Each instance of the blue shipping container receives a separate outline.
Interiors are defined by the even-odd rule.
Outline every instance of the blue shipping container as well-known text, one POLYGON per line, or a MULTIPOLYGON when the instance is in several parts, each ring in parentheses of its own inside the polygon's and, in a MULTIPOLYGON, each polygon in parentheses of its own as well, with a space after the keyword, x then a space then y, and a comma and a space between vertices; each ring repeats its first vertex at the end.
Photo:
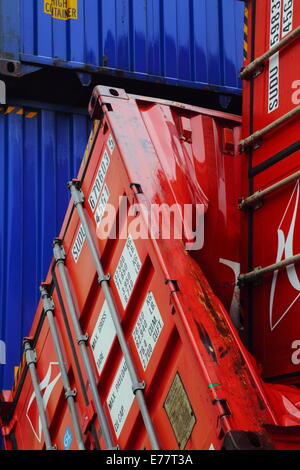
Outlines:
POLYGON ((77 174, 88 138, 89 119, 86 115, 74 114, 58 111, 43 109, 27 110, 21 107, 8 106, 0 109, 0 313, 0 327, 1 353, 0 362, 4 362, 4 343, 6 347, 6 365, 0 364, 0 390, 4 388, 8 389, 12 386, 14 374, 14 366, 18 366, 22 352, 22 338, 28 334, 34 317, 39 297, 39 284, 46 276, 52 256, 52 239, 59 234, 69 199, 69 193, 66 183, 77 174))
POLYGON ((238 76, 243 61, 243 32, 244 22, 243 15, 244 3, 238 0, 0 0, 0 72, 7 74, 22 74, 31 71, 30 67, 53 66, 93 73, 104 73, 182 86, 205 88, 214 91, 232 93, 241 93, 241 85, 238 76))

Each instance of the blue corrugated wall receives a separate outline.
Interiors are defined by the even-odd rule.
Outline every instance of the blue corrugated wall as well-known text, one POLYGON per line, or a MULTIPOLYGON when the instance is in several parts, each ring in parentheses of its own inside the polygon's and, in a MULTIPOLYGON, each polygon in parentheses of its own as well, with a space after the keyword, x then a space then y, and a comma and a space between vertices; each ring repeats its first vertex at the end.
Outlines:
POLYGON ((89 123, 87 116, 44 110, 23 111, 17 108, 3 108, 0 114, 0 310, 0 339, 6 343, 6 365, 0 365, 0 389, 12 387, 14 366, 19 364, 22 350, 21 343, 22 338, 29 333, 31 324, 34 317, 39 295, 38 287, 46 275, 52 255, 52 239, 59 234, 69 199, 69 194, 66 184, 68 180, 76 175, 87 143, 89 123))
POLYGON ((236 0, 73 0, 77 5, 77 19, 65 20, 54 18, 44 10, 45 0, 0 0, 0 57, 10 56, 24 64, 28 63, 71 68, 85 71, 104 72, 129 77, 191 87, 200 87, 223 92, 240 93, 241 85, 238 76, 243 61, 243 2, 236 0))

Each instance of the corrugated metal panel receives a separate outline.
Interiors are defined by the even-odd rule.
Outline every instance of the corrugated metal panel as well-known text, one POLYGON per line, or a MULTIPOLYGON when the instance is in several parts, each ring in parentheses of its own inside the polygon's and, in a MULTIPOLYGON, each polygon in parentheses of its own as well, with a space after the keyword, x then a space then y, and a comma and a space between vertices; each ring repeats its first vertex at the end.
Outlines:
MULTIPOLYGON (((90 107, 92 114, 99 117, 104 104, 113 111, 104 114, 88 164, 78 175, 86 201, 84 213, 70 203, 55 251, 58 260, 62 247, 66 255, 65 266, 58 262, 47 278, 47 285, 55 278, 55 287, 51 293, 55 307, 54 313, 64 352, 64 361, 72 383, 65 389, 76 388, 76 418, 72 422, 67 405, 63 406, 60 399, 64 392, 48 320, 40 324, 41 302, 30 335, 35 338, 38 359, 36 370, 39 382, 49 384, 45 393, 49 431, 41 433, 37 401, 31 399, 33 391, 30 373, 23 366, 13 392, 2 407, 0 413, 6 432, 5 445, 8 450, 12 447, 12 440, 7 431, 14 428, 13 438, 19 449, 39 450, 54 445, 61 451, 69 440, 70 450, 79 449, 74 430, 80 426, 86 448, 112 449, 117 446, 123 450, 160 449, 187 450, 216 449, 231 447, 253 449, 271 448, 263 423, 273 424, 277 418, 251 360, 219 299, 215 296, 200 268, 188 254, 188 241, 194 238, 189 231, 179 236, 178 227, 192 227, 183 213, 189 203, 200 214, 198 203, 204 203, 207 209, 205 217, 211 212, 211 200, 205 189, 213 180, 224 181, 221 132, 225 125, 236 126, 240 120, 227 114, 182 105, 131 98, 122 90, 96 87, 90 107), (175 227, 170 236, 163 234, 172 209, 176 205, 179 217, 174 214, 175 227), (214 159, 218 160, 218 169, 204 174, 200 164, 212 167, 214 159), (88 334, 88 343, 81 342, 81 354, 76 342, 83 332, 88 334), (101 219, 106 208, 111 221, 101 219), (111 273, 110 281, 103 279, 103 273, 111 273), (71 338, 67 333, 67 321, 72 332, 71 338), (161 212, 153 208, 161 205, 165 206, 161 212), (73 434, 73 439, 65 439, 66 435, 73 434), (101 287, 96 281, 97 275, 101 281, 101 287), (138 386, 139 381, 145 383, 145 387, 138 386), (133 182, 140 184, 141 192, 133 182)), ((227 219, 228 208, 226 197, 219 212, 219 218, 227 219)), ((217 241, 224 247, 225 234, 217 241)), ((210 258, 220 258, 217 251, 210 258)), ((231 256, 225 248, 222 255, 231 256)), ((215 197, 225 192, 223 187, 215 197)), ((239 157, 226 156, 231 160, 239 157)))
POLYGON ((208 87, 213 90, 239 93, 241 86, 237 77, 242 64, 243 54, 243 2, 235 0, 83 0, 66 0, 66 4, 76 6, 77 19, 64 20, 55 18, 63 9, 49 13, 51 5, 64 3, 53 0, 14 0, 9 2, 1 0, 0 10, 2 14, 0 47, 2 57, 13 58, 24 63, 52 65, 86 71, 111 73, 135 78, 191 87, 208 87), (20 15, 18 21, 15 15, 20 15))
POLYGON ((22 348, 21 341, 23 336, 28 335, 35 312, 39 293, 37 287, 46 274, 52 254, 51 244, 53 239, 59 232, 69 198, 66 182, 77 173, 87 140, 89 120, 86 116, 43 110, 26 111, 22 108, 8 107, 0 112, 0 300, 1 304, 0 329, 0 339, 6 343, 6 365, 0 365, 0 388, 11 387, 13 380, 13 367, 19 364, 22 348))

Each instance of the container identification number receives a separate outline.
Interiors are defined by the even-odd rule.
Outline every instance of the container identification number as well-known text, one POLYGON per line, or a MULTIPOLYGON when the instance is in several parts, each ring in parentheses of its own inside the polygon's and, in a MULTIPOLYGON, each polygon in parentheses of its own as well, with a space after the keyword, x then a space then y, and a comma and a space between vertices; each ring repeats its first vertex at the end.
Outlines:
POLYGON ((99 200, 94 216, 95 221, 97 225, 100 224, 101 221, 105 211, 106 206, 108 202, 110 195, 110 193, 106 184, 105 184, 100 196, 99 200))
POLYGON ((274 46, 280 39, 280 34, 281 12, 281 0, 272 0, 271 3, 271 13, 270 34, 270 48, 274 46))
POLYGON ((115 148, 115 144, 113 139, 111 135, 110 135, 108 139, 107 144, 109 150, 111 154, 112 155, 115 148))
MULTIPOLYGON (((268 98, 268 112, 270 113, 276 110, 279 106, 279 51, 269 58, 269 75, 268 98)), ((270 48, 280 41, 281 8, 282 5, 281 0, 271 0, 271 8, 270 31, 270 48)))
POLYGON ((79 259, 86 237, 86 234, 84 229, 82 225, 80 225, 75 241, 72 248, 72 253, 75 263, 77 263, 79 259))
POLYGON ((91 192, 89 196, 88 201, 92 211, 93 212, 95 211, 97 202, 107 173, 110 163, 110 159, 107 151, 105 150, 98 169, 96 177, 93 184, 91 192))
POLYGON ((293 0, 284 0, 283 11, 282 32, 282 37, 286 36, 286 35, 292 31, 293 27, 293 10, 294 6, 293 4, 293 0))
POLYGON ((149 292, 144 303, 141 311, 139 315, 132 335, 144 370, 146 369, 151 357, 164 325, 161 315, 156 303, 153 293, 149 292))

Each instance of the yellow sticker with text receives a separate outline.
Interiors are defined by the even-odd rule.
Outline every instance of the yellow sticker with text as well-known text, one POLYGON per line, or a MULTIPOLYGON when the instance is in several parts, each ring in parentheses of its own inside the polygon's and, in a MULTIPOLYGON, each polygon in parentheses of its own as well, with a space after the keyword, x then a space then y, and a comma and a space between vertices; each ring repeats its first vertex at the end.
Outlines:
POLYGON ((44 11, 46 14, 50 14, 53 18, 63 20, 78 19, 78 0, 44 0, 44 11))

